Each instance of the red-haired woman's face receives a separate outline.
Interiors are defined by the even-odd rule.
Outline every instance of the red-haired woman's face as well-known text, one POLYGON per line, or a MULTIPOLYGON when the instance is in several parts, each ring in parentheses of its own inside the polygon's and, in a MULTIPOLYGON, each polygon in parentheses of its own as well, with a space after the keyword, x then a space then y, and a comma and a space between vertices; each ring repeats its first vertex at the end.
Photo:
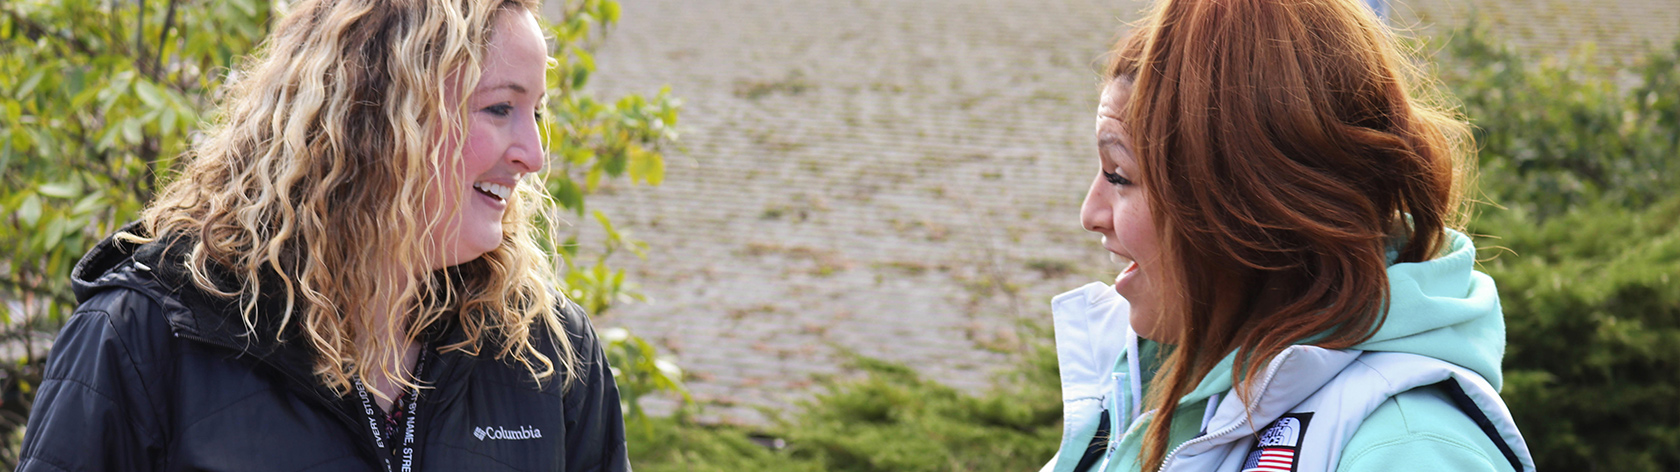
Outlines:
POLYGON ((1130 83, 1116 79, 1105 87, 1100 101, 1096 125, 1100 170, 1089 190, 1081 211, 1081 218, 1084 229, 1102 234, 1102 245, 1117 262, 1126 262, 1126 267, 1116 280, 1114 287, 1131 305, 1130 324, 1140 336, 1157 341, 1170 342, 1169 338, 1176 330, 1176 322, 1161 319, 1157 279, 1163 259, 1158 249, 1156 229, 1134 155, 1131 141, 1122 124, 1124 107, 1129 99, 1130 83))

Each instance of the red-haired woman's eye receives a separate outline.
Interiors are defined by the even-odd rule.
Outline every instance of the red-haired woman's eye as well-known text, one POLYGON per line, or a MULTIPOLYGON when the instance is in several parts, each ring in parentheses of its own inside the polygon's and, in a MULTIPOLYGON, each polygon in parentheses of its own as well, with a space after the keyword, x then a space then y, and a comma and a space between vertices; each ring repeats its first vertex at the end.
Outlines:
POLYGON ((1105 179, 1112 185, 1121 186, 1132 185, 1132 182, 1128 179, 1116 173, 1104 171, 1102 173, 1105 179))

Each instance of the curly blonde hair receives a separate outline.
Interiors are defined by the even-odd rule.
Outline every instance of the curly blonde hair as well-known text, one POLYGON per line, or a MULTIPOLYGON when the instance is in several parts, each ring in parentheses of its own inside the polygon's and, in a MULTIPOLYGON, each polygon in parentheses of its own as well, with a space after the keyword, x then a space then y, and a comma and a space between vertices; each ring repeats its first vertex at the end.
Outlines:
POLYGON ((504 211, 502 245, 472 261, 436 271, 426 239, 452 236, 427 234, 450 215, 426 215, 421 207, 437 176, 461 158, 462 148, 444 149, 438 136, 466 134, 466 93, 455 99, 447 90, 472 91, 478 82, 495 18, 500 14, 536 14, 540 5, 534 0, 307 0, 293 4, 259 52, 232 75, 219 117, 194 146, 184 170, 141 215, 148 236, 124 236, 142 242, 172 235, 195 235, 185 267, 199 289, 238 301, 248 333, 282 339, 283 331, 298 329, 316 353, 314 372, 322 384, 344 395, 355 377, 368 378, 376 369, 406 389, 418 386, 390 370, 401 361, 405 344, 451 312, 466 340, 438 348, 476 355, 488 347, 498 360, 510 359, 524 366, 539 383, 560 372, 568 385, 576 371, 575 354, 557 313, 560 260, 542 246, 560 220, 555 204, 532 178, 520 182, 504 211), (258 316, 279 316, 280 332, 256 333, 258 316), (258 313, 259 298, 274 297, 286 308, 279 313, 258 313), (220 289, 211 273, 231 274, 240 286, 220 289), (556 342, 559 359, 539 352, 536 342, 556 342), (545 326, 551 340, 532 339, 537 322, 545 326), (396 316, 366 316, 391 306, 396 316))

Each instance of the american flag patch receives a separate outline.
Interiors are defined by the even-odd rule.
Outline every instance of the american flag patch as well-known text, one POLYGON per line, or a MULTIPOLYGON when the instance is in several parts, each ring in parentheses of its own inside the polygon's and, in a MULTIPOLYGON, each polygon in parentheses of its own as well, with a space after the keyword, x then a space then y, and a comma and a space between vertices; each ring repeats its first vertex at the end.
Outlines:
POLYGON ((1307 425, 1312 417, 1312 413, 1297 413, 1280 417, 1261 431, 1247 457, 1242 472, 1296 472, 1297 454, 1301 447, 1307 425))
POLYGON ((1274 447, 1272 448, 1261 448, 1254 460, 1254 464, 1243 470, 1243 472, 1290 472, 1294 471, 1295 451, 1288 448, 1274 447))

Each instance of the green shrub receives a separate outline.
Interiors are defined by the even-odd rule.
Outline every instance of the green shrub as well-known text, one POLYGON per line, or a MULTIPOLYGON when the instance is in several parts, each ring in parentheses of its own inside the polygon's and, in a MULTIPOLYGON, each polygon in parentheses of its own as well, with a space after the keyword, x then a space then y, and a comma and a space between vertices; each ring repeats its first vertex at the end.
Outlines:
POLYGON ((1654 52, 1623 71, 1601 67, 1585 52, 1536 62, 1490 41, 1480 28, 1466 28, 1447 43, 1442 75, 1479 129, 1481 189, 1489 202, 1470 227, 1486 257, 1482 268, 1498 282, 1507 323, 1506 385, 1503 393, 1542 470, 1680 471, 1680 228, 1680 164, 1675 163, 1680 146, 1680 41, 1671 50, 1654 52))
POLYGON ((1675 67, 1680 45, 1647 56, 1623 71, 1599 64, 1590 45, 1565 57, 1535 57, 1519 53, 1491 38, 1478 21, 1452 34, 1438 63, 1441 75, 1476 128, 1481 190, 1492 203, 1546 217, 1565 212, 1574 206, 1602 200, 1630 207, 1646 206, 1680 186, 1680 164, 1675 163, 1680 143, 1680 71, 1675 67))
POLYGON ((862 381, 833 383, 829 392, 802 406, 794 415, 757 436, 785 440, 785 448, 774 450, 755 442, 745 428, 697 426, 681 418, 657 419, 646 425, 631 424, 630 445, 638 470, 667 471, 904 471, 1034 471, 1053 455, 1061 437, 1060 408, 1053 351, 1047 347, 1033 351, 1028 366, 1005 377, 1004 386, 977 397, 922 378, 904 366, 860 358, 855 364, 868 374, 862 381))
POLYGON ((1639 211, 1603 202, 1583 206, 1538 224, 1524 218, 1485 218, 1478 230, 1503 236, 1498 239, 1483 239, 1480 244, 1510 249, 1482 266, 1498 282, 1508 325, 1505 398, 1542 468, 1570 470, 1660 471, 1680 469, 1680 341, 1680 199, 1672 197, 1639 211))

